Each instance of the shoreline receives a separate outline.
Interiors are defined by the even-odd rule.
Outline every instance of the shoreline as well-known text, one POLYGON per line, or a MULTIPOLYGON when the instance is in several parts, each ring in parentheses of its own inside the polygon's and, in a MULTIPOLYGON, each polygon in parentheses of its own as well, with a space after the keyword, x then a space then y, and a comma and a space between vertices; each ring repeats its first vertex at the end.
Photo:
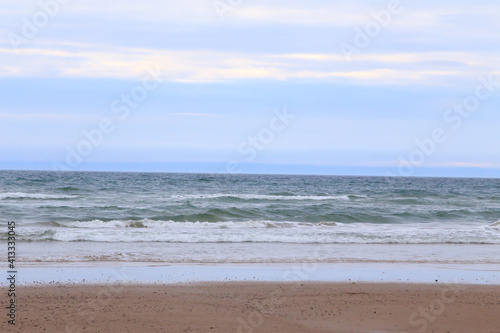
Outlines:
POLYGON ((19 309, 16 328, 9 325, 8 332, 63 332, 67 333, 94 332, 302 332, 320 333, 332 332, 499 332, 500 324, 497 316, 500 311, 500 290, 497 286, 483 285, 396 283, 332 283, 309 282, 291 283, 269 282, 241 282, 237 281, 167 285, 64 285, 22 286, 18 288, 18 305, 19 309))
MULTIPOLYGON (((437 263, 433 264, 399 263, 308 263, 250 264, 231 263, 221 264, 198 264, 124 262, 38 263, 21 263, 17 265, 17 285, 71 284, 164 284, 238 281, 261 282, 294 282, 299 281, 336 283, 349 282, 378 283, 424 283, 435 284, 446 283, 480 285, 500 285, 500 264, 449 264, 437 263)), ((6 286, 7 281, 0 281, 0 286, 6 286)))

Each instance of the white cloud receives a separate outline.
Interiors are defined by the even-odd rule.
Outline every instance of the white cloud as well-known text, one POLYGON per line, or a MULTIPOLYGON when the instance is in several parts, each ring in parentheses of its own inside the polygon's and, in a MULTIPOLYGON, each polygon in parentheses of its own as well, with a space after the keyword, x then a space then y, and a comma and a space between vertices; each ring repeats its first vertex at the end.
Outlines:
POLYGON ((168 115, 181 116, 185 116, 202 117, 220 117, 222 116, 217 114, 199 113, 169 113, 168 115))
POLYGON ((441 84, 452 81, 456 78, 471 77, 494 71, 499 67, 500 57, 495 53, 437 52, 379 54, 362 54, 357 56, 353 65, 349 67, 341 56, 329 54, 247 54, 231 52, 220 52, 203 50, 183 51, 129 48, 107 49, 86 46, 69 51, 62 46, 53 48, 24 49, 17 51, 5 48, 0 49, 0 76, 5 77, 83 77, 141 79, 147 68, 158 65, 162 69, 165 80, 183 82, 201 82, 248 79, 284 80, 293 79, 336 80, 349 80, 360 83, 379 84, 441 84), (445 66, 439 66, 439 61, 448 62, 445 66))

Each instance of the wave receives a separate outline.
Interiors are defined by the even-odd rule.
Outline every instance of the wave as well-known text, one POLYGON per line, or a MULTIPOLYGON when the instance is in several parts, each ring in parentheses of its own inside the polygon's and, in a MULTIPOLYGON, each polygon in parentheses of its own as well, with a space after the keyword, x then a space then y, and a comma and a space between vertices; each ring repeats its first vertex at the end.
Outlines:
POLYGON ((258 221, 251 221, 239 222, 227 221, 209 222, 205 221, 187 222, 182 222, 170 220, 166 221, 162 221, 146 219, 140 220, 113 220, 105 221, 97 219, 96 220, 86 221, 60 222, 51 221, 43 224, 47 226, 66 228, 100 229, 125 228, 139 228, 162 229, 194 229, 198 228, 213 229, 225 229, 234 228, 238 229, 245 228, 282 228, 305 227, 327 227, 336 226, 337 222, 329 221, 315 223, 303 222, 258 221))
MULTIPOLYGON (((126 242, 130 243, 145 242, 190 243, 240 243, 244 242, 261 243, 288 243, 311 244, 315 243, 332 244, 500 244, 500 229, 490 225, 424 223, 406 224, 388 224, 342 223, 331 221, 317 223, 278 221, 265 221, 261 220, 240 222, 227 221, 223 222, 187 222, 144 220, 114 220, 106 221, 100 220, 47 223, 43 225, 18 227, 18 239, 26 241, 58 241, 67 242, 78 241, 101 242, 126 242)), ((1 238, 7 238, 4 233, 1 238)))
POLYGON ((34 193, 12 192, 8 193, 0 193, 0 200, 15 199, 27 199, 50 200, 63 200, 76 198, 79 196, 73 195, 60 195, 52 194, 34 193))
POLYGON ((356 198, 361 198, 364 196, 356 195, 337 195, 333 196, 329 195, 278 195, 270 194, 272 195, 262 194, 183 194, 179 195, 173 195, 169 197, 172 199, 182 200, 197 199, 229 199, 252 200, 348 200, 356 198))
POLYGON ((498 220, 498 221, 490 225, 490 227, 500 227, 500 220, 498 220))

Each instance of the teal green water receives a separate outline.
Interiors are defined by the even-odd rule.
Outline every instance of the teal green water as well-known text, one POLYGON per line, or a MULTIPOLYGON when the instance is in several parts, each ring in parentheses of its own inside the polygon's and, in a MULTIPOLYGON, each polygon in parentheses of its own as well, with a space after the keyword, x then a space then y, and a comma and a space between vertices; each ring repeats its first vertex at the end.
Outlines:
POLYGON ((500 179, 404 178, 360 177, 199 174, 53 172, 0 171, 0 208, 2 224, 13 219, 18 225, 18 237, 20 241, 99 242, 161 242, 198 243, 237 242, 355 244, 432 244, 443 243, 472 244, 500 244, 500 179))

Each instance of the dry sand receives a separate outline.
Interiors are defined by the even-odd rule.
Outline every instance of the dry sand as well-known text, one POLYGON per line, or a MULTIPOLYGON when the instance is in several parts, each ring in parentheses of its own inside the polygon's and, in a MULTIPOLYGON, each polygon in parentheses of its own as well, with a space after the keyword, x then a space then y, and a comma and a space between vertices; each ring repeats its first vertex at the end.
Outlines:
POLYGON ((267 283, 230 282, 220 283, 169 285, 101 286, 77 285, 18 287, 17 325, 15 329, 6 323, 5 315, 0 331, 25 332, 141 332, 357 332, 419 332, 487 332, 500 332, 500 286, 425 284, 383 284, 311 283, 267 283))

